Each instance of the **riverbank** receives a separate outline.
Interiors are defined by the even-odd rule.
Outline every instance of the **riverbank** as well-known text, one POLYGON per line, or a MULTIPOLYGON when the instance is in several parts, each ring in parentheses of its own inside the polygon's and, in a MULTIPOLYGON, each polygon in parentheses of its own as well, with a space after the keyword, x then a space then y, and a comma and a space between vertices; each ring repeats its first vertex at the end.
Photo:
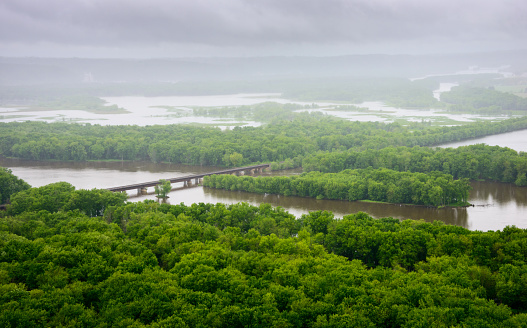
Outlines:
POLYGON ((437 206, 427 205, 412 204, 404 203, 394 203, 378 201, 369 200, 365 199, 366 200, 357 200, 357 202, 371 203, 378 204, 386 204, 396 206, 404 206, 415 207, 434 208, 438 209, 445 208, 461 208, 472 207, 475 205, 468 203, 459 203, 461 204, 456 203, 447 205, 441 205, 437 206))

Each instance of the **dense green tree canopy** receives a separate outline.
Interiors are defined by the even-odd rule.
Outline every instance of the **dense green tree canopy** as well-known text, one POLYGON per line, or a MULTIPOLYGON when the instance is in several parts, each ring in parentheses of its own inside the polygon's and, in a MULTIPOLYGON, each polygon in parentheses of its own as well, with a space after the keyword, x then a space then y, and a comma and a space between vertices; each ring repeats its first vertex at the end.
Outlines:
MULTIPOLYGON (((373 219, 365 213, 354 213, 337 220, 331 212, 313 212, 297 218, 281 209, 265 204, 259 206, 214 204, 170 205, 148 201, 126 204, 126 195, 105 190, 76 190, 71 184, 60 182, 32 189, 5 170, 0 172, 0 181, 16 182, 17 188, 5 189, 11 203, 5 212, 0 212, 0 327, 82 326, 87 327, 527 327, 527 230, 509 226, 501 231, 478 232, 436 222, 402 221, 391 218, 373 219)), ((348 200, 364 199, 421 204, 441 205, 467 201, 468 179, 490 179, 527 185, 525 154, 498 147, 476 146, 442 150, 422 147, 491 134, 527 128, 527 118, 516 118, 496 123, 481 123, 458 127, 431 127, 427 123, 393 124, 351 122, 315 114, 295 114, 290 107, 273 104, 252 111, 253 117, 278 115, 264 126, 226 130, 173 125, 143 127, 37 123, 0 123, 0 155, 40 160, 91 160, 112 159, 231 166, 274 161, 274 168, 303 165, 307 172, 298 177, 258 177, 210 176, 206 184, 230 189, 348 200)), ((342 99, 352 95, 344 89, 342 99)), ((433 104, 427 96, 421 102, 433 104)))
POLYGON ((400 171, 421 172, 425 173, 439 171, 450 174, 455 178, 482 179, 513 183, 519 186, 526 186, 527 182, 525 178, 527 171, 527 153, 521 152, 519 153, 511 149, 503 147, 480 144, 455 148, 401 147, 390 147, 360 151, 328 152, 320 152, 303 158, 302 165, 305 172, 315 171, 336 173, 347 169, 384 168, 400 171))
POLYGON ((298 176, 282 177, 260 177, 221 175, 205 176, 204 181, 204 186, 231 190, 239 190, 252 192, 311 197, 319 199, 356 200, 368 200, 384 202, 439 206, 456 204, 461 205, 468 205, 468 197, 470 186, 468 179, 454 180, 451 175, 435 171, 428 174, 421 173, 399 172, 383 168, 379 169, 369 169, 345 170, 338 173, 326 173, 316 172, 304 173, 298 176))
POLYGON ((10 214, 16 214, 28 211, 36 211, 43 210, 52 213, 62 211, 78 210, 91 217, 103 215, 105 209, 111 206, 122 205, 127 198, 127 194, 123 193, 114 193, 110 191, 102 189, 82 190, 75 190, 75 187, 68 183, 64 182, 59 182, 36 188, 31 188, 14 194, 11 198, 11 203, 7 209, 10 214))
POLYGON ((0 204, 5 204, 9 199, 11 195, 29 188, 31 186, 21 179, 12 174, 11 170, 7 168, 0 167, 0 204))
MULTIPOLYGON (((4 213, 0 223, 0 323, 1 327, 54 326, 112 327, 370 327, 457 326, 522 327, 527 323, 527 265, 527 230, 508 227, 501 231, 480 232, 443 224, 391 219, 374 219, 361 212, 338 220, 329 212, 312 212, 298 219, 283 210, 264 204, 257 207, 243 203, 232 205, 215 204, 171 205, 146 202, 109 205, 103 216, 89 218, 78 209, 49 212, 45 203, 33 202, 33 207, 12 215, 4 213)), ((62 191, 54 194, 54 204, 64 203, 77 192, 66 185, 45 187, 62 191)), ((84 192, 97 195, 97 190, 84 192)))
MULTIPOLYGON (((398 123, 362 122, 351 122, 320 114, 298 114, 284 109, 282 104, 278 109, 277 117, 268 124, 258 127, 246 127, 223 131, 219 129, 176 125, 137 127, 139 126, 108 126, 34 122, 14 123, 0 123, 0 155, 35 160, 71 160, 75 161, 96 160, 142 160, 200 165, 233 166, 242 166, 249 163, 290 161, 320 151, 364 150, 403 146, 430 146, 487 135, 527 128, 527 117, 510 119, 499 122, 481 122, 464 126, 446 127, 431 127, 425 123, 410 123, 404 126, 398 123)), ((272 116, 273 111, 264 113, 265 115, 272 116)))

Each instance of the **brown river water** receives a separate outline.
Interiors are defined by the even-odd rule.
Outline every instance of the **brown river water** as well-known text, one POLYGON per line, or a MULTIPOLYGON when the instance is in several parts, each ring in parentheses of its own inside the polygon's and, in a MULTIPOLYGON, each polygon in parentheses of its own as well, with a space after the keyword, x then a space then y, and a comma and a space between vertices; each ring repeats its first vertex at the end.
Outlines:
MULTIPOLYGON (((256 194, 212 189, 198 186, 184 188, 179 184, 174 184, 169 200, 173 204, 182 202, 186 204, 201 202, 215 203, 220 202, 229 204, 241 202, 246 202, 256 205, 263 202, 282 207, 297 217, 310 211, 325 210, 331 211, 338 217, 360 211, 364 211, 375 217, 392 217, 402 219, 422 219, 430 222, 437 220, 475 230, 500 230, 510 224, 527 229, 527 187, 520 188, 513 185, 489 182, 474 182, 469 201, 475 206, 466 208, 446 208, 440 209, 421 207, 359 202, 338 201, 256 194)), ((248 105, 270 100, 282 103, 291 102, 274 94, 237 95, 188 97, 127 97, 105 98, 109 104, 115 104, 128 110, 128 114, 103 115, 77 111, 60 111, 40 113, 20 112, 11 108, 0 108, 0 121, 4 122, 25 120, 90 122, 96 124, 133 124, 144 125, 198 122, 208 124, 222 124, 223 128, 238 122, 218 118, 188 117, 180 117, 164 107, 169 106, 185 110, 194 107, 248 105)), ((59 181, 67 181, 79 189, 105 188, 183 176, 220 170, 221 168, 148 163, 144 162, 91 162, 85 163, 63 162, 42 162, 13 160, 0 158, 0 166, 11 168, 14 174, 36 187, 59 181)), ((527 151, 527 130, 486 137, 443 146, 448 147, 479 143, 509 147, 518 151, 527 151)), ((386 107, 381 103, 361 104, 376 112, 382 111, 383 115, 378 116, 361 113, 346 114, 348 120, 389 121, 388 115, 399 117, 428 116, 433 115, 428 111, 406 110, 386 107)), ((143 196, 137 196, 136 192, 129 192, 129 201, 139 201, 145 199, 155 199, 153 193, 143 196)), ((461 121, 472 121, 475 117, 459 115, 445 115, 450 119, 461 121)), ((447 91, 452 85, 448 85, 434 93, 439 98, 440 92, 447 91)), ((282 171, 274 174, 298 174, 300 171, 282 171)), ((260 125, 256 122, 244 122, 248 125, 260 125)), ((337 116, 339 112, 327 112, 337 116)), ((331 104, 318 103, 323 107, 331 104)))
MULTIPOLYGON (((373 217, 392 217, 400 219, 422 219, 429 222, 437 220, 475 230, 500 230, 509 225, 514 225, 521 228, 527 228, 527 188, 504 183, 484 182, 472 182, 473 189, 468 200, 475 206, 466 208, 433 208, 362 202, 355 202, 328 200, 319 200, 308 198, 237 192, 207 188, 201 186, 185 187, 180 184, 173 184, 173 190, 169 195, 169 202, 173 204, 183 203, 189 205, 193 203, 224 203, 229 204, 245 202, 255 205, 262 203, 268 203, 274 206, 279 206, 298 217, 311 211, 323 210, 332 211, 337 218, 360 211, 369 213, 373 217)), ((18 160, 0 158, 0 166, 7 167, 16 175, 35 187, 59 181, 67 181, 79 189, 105 188, 183 176, 220 170, 223 168, 161 164, 145 162, 45 162, 18 160)), ((146 199, 155 199, 153 188, 149 188, 149 194, 140 196, 134 191, 129 192, 129 201, 140 201, 146 199)), ((277 174, 284 175, 299 174, 300 170, 289 170, 264 174, 277 174)))

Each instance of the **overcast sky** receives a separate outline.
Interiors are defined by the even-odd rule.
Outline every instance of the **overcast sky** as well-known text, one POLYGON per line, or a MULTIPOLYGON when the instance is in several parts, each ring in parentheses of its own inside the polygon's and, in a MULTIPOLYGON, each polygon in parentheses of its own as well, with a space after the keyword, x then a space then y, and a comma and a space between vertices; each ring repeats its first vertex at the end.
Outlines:
POLYGON ((318 56, 375 53, 401 54, 452 53, 527 48, 527 0, 218 0, 0 0, 0 56, 93 57, 148 57, 310 55, 318 56))

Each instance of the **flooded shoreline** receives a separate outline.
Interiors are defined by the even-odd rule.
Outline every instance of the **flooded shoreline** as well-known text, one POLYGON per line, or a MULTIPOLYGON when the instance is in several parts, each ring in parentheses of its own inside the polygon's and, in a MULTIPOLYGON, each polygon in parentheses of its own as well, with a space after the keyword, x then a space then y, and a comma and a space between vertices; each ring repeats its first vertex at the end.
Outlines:
MULTIPOLYGON (((121 109, 121 111, 86 111, 78 109, 66 110, 62 109, 14 108, 0 107, 0 122, 14 122, 29 121, 86 123, 104 125, 135 125, 139 126, 177 124, 197 124, 225 128, 232 128, 236 126, 259 126, 263 123, 248 119, 232 117, 208 116, 195 115, 193 108, 207 108, 212 109, 226 107, 249 106, 269 102, 284 104, 289 103, 306 107, 298 111, 317 111, 329 115, 352 121, 364 121, 393 122, 400 119, 416 122, 424 120, 435 122, 440 125, 461 124, 478 120, 500 120, 508 118, 507 116, 483 115, 449 112, 440 109, 418 108, 401 108, 388 106, 381 101, 369 101, 358 104, 354 104, 349 102, 337 103, 319 101, 309 102, 282 98, 281 94, 267 93, 256 93, 254 94, 244 94, 193 96, 150 97, 138 96, 105 97, 99 98, 107 102, 104 107, 121 109), (337 110, 342 105, 356 106, 358 110, 337 110), (307 109, 316 104, 316 109, 307 109)), ((438 89, 432 92, 435 98, 439 98, 441 93, 450 90, 456 83, 442 83, 438 89)))
MULTIPOLYGON (((256 206, 262 203, 268 203, 275 207, 279 206, 297 217, 312 211, 326 210, 332 212, 338 218, 361 211, 377 218, 388 217, 403 219, 423 220, 429 222, 438 220, 448 224, 458 225, 473 230, 500 230, 509 225, 527 229, 527 188, 505 183, 476 181, 471 183, 473 188, 469 196, 469 202, 475 206, 459 208, 446 207, 442 208, 421 207, 367 202, 355 202, 332 200, 321 200, 301 197, 251 193, 208 188, 200 186, 185 187, 181 184, 174 184, 169 200, 171 204, 214 203, 236 204, 243 201, 256 206)), ((0 158, 0 166, 7 167, 16 175, 35 187, 61 181, 69 182, 78 189, 108 188, 122 185, 216 171, 223 168, 200 166, 191 166, 162 163, 140 162, 45 162, 0 158)), ((156 199, 151 187, 147 195, 138 195, 136 191, 129 192, 129 201, 141 201, 147 199, 156 199)), ((263 173, 267 175, 283 175, 300 174, 301 170, 291 170, 263 173)))
MULTIPOLYGON (((310 211, 326 210, 334 213, 337 218, 360 211, 366 212, 375 217, 392 217, 402 219, 422 219, 429 222, 436 220, 461 226, 473 230, 499 230, 510 224, 527 229, 527 188, 492 182, 472 182, 473 188, 468 201, 476 206, 465 208, 430 208, 412 207, 364 202, 354 202, 255 194, 198 187, 187 188, 177 185, 170 195, 170 202, 190 204, 202 202, 231 204, 241 202, 247 202, 254 205, 265 203, 281 207, 298 217, 310 211)), ((0 158, 0 166, 10 168, 13 173, 35 187, 61 181, 69 182, 78 189, 109 188, 117 186, 216 171, 223 168, 200 166, 191 166, 166 163, 112 161, 92 162, 42 162, 0 158)), ((94 121, 85 121, 99 124, 104 119, 106 124, 135 124, 140 121, 143 125, 156 124, 170 124, 195 119, 172 116, 155 115, 161 113, 167 113, 167 105, 187 106, 209 105, 213 103, 217 105, 258 103, 264 101, 292 102, 274 94, 260 95, 247 95, 214 96, 204 97, 186 97, 185 101, 177 104, 166 104, 165 100, 153 103, 151 98, 141 97, 126 97, 108 98, 109 104, 113 100, 118 106, 132 109, 130 114, 102 114, 94 121), (126 107, 121 101, 128 102, 126 107)), ((527 151, 527 130, 513 132, 444 145, 439 147, 457 147, 463 145, 482 143, 509 147, 517 151, 527 151)), ((378 102, 366 103, 369 111, 359 113, 365 120, 374 120, 373 113, 384 120, 389 120, 389 112, 394 111, 407 119, 417 113, 431 115, 429 111, 389 108, 378 102)), ((259 124, 258 122, 236 121, 207 117, 203 124, 213 123, 227 127, 231 124, 259 124)), ((156 198, 151 194, 139 196, 131 192, 129 201, 137 201, 156 198)), ((359 116, 348 115, 345 111, 327 111, 329 115, 340 115, 347 119, 355 119, 359 116)), ((0 121, 6 121, 5 116, 21 114, 8 109, 4 112, 0 112, 0 121)), ((302 170, 266 173, 279 175, 298 174, 302 170)), ((66 111, 73 121, 79 111, 66 111)), ((330 103, 319 103, 326 106, 330 103)))

